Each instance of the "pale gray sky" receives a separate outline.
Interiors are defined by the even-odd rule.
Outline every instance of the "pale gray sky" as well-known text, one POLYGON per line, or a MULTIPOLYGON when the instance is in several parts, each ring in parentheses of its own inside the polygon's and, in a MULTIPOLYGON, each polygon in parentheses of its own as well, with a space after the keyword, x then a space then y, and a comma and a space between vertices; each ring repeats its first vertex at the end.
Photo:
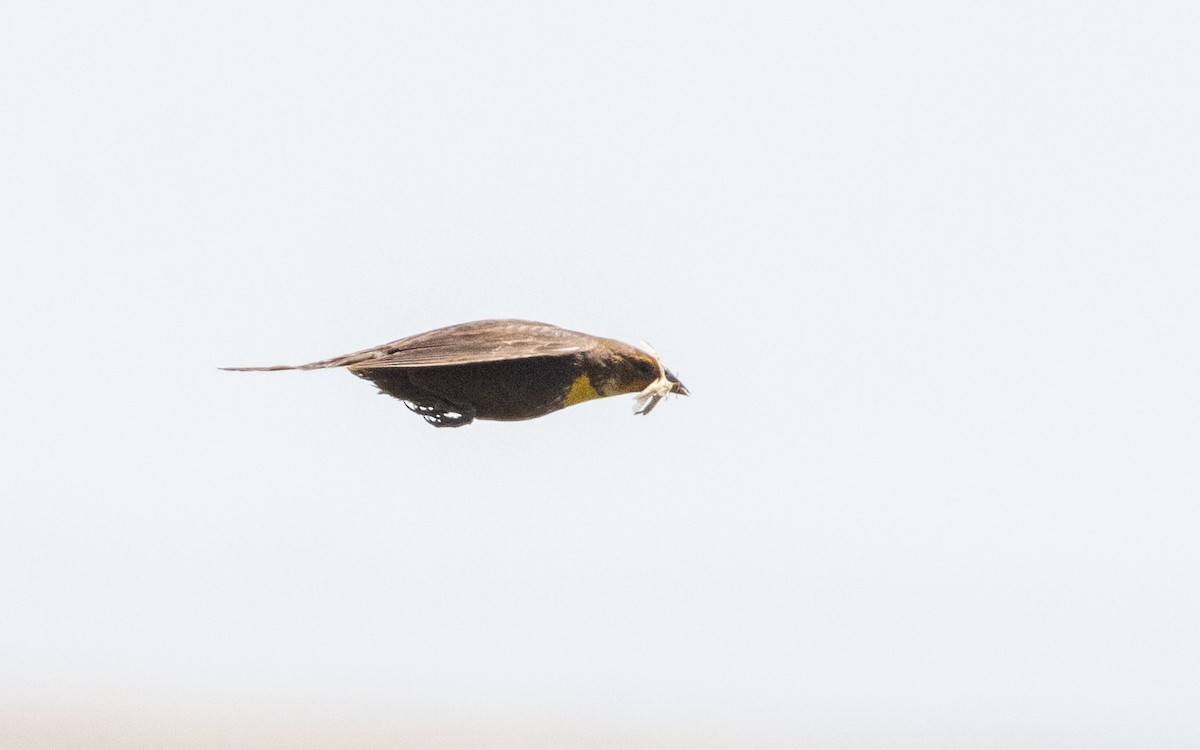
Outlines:
POLYGON ((0 11, 0 337, 8 364, 0 370, 0 746, 485 747, 1184 747, 1200 743, 1200 346, 1197 341, 1200 276, 1200 10, 1188 3, 483 3, 16 3, 0 11), (436 327, 486 317, 525 317, 654 346, 694 393, 634 418, 629 397, 589 403, 531 422, 436 430, 343 372, 227 374, 217 366, 312 361, 436 327))

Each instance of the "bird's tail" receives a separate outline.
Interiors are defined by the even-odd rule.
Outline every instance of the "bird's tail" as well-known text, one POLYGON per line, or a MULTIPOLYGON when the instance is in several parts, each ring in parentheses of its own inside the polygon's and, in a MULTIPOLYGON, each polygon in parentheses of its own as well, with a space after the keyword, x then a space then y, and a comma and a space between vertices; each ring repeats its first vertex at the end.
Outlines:
POLYGON ((295 370, 308 370, 345 367, 351 367, 358 364, 379 358, 384 347, 376 347, 328 359, 300 365, 281 365, 254 367, 222 367, 218 369, 229 371, 248 372, 295 370))

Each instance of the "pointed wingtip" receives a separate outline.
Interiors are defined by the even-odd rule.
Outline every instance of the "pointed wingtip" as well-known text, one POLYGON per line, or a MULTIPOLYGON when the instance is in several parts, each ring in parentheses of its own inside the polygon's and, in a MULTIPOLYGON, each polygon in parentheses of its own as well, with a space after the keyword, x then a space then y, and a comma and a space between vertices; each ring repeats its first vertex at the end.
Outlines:
POLYGON ((223 371, 246 372, 255 372, 276 371, 298 369, 294 366, 286 365, 275 365, 277 366, 255 367, 221 367, 216 368, 223 371))

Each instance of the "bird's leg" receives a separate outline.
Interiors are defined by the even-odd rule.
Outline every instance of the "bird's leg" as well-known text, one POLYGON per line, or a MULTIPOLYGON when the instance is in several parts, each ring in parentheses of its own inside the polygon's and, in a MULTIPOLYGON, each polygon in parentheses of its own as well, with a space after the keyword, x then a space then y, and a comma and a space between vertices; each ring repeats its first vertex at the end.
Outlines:
POLYGON ((406 407, 419 415, 428 423, 436 427, 459 427, 472 423, 475 417, 475 409, 471 404, 460 405, 441 399, 434 401, 419 403, 404 401, 406 407))

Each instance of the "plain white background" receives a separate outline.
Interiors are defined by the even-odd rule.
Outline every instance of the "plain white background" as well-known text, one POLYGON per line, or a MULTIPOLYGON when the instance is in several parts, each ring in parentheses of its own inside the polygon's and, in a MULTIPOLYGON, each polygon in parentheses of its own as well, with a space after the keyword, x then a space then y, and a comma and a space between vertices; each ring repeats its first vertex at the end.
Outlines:
POLYGON ((1193 3, 299 3, 16 3, 0 10, 0 409, 0 744, 13 747, 1193 747, 1200 743, 1200 351, 1197 344, 1200 229, 1200 17, 1193 3), (653 346, 693 392, 635 418, 628 398, 592 402, 531 422, 436 430, 343 372, 230 374, 216 367, 312 361, 447 324, 487 317, 525 317, 653 346))

